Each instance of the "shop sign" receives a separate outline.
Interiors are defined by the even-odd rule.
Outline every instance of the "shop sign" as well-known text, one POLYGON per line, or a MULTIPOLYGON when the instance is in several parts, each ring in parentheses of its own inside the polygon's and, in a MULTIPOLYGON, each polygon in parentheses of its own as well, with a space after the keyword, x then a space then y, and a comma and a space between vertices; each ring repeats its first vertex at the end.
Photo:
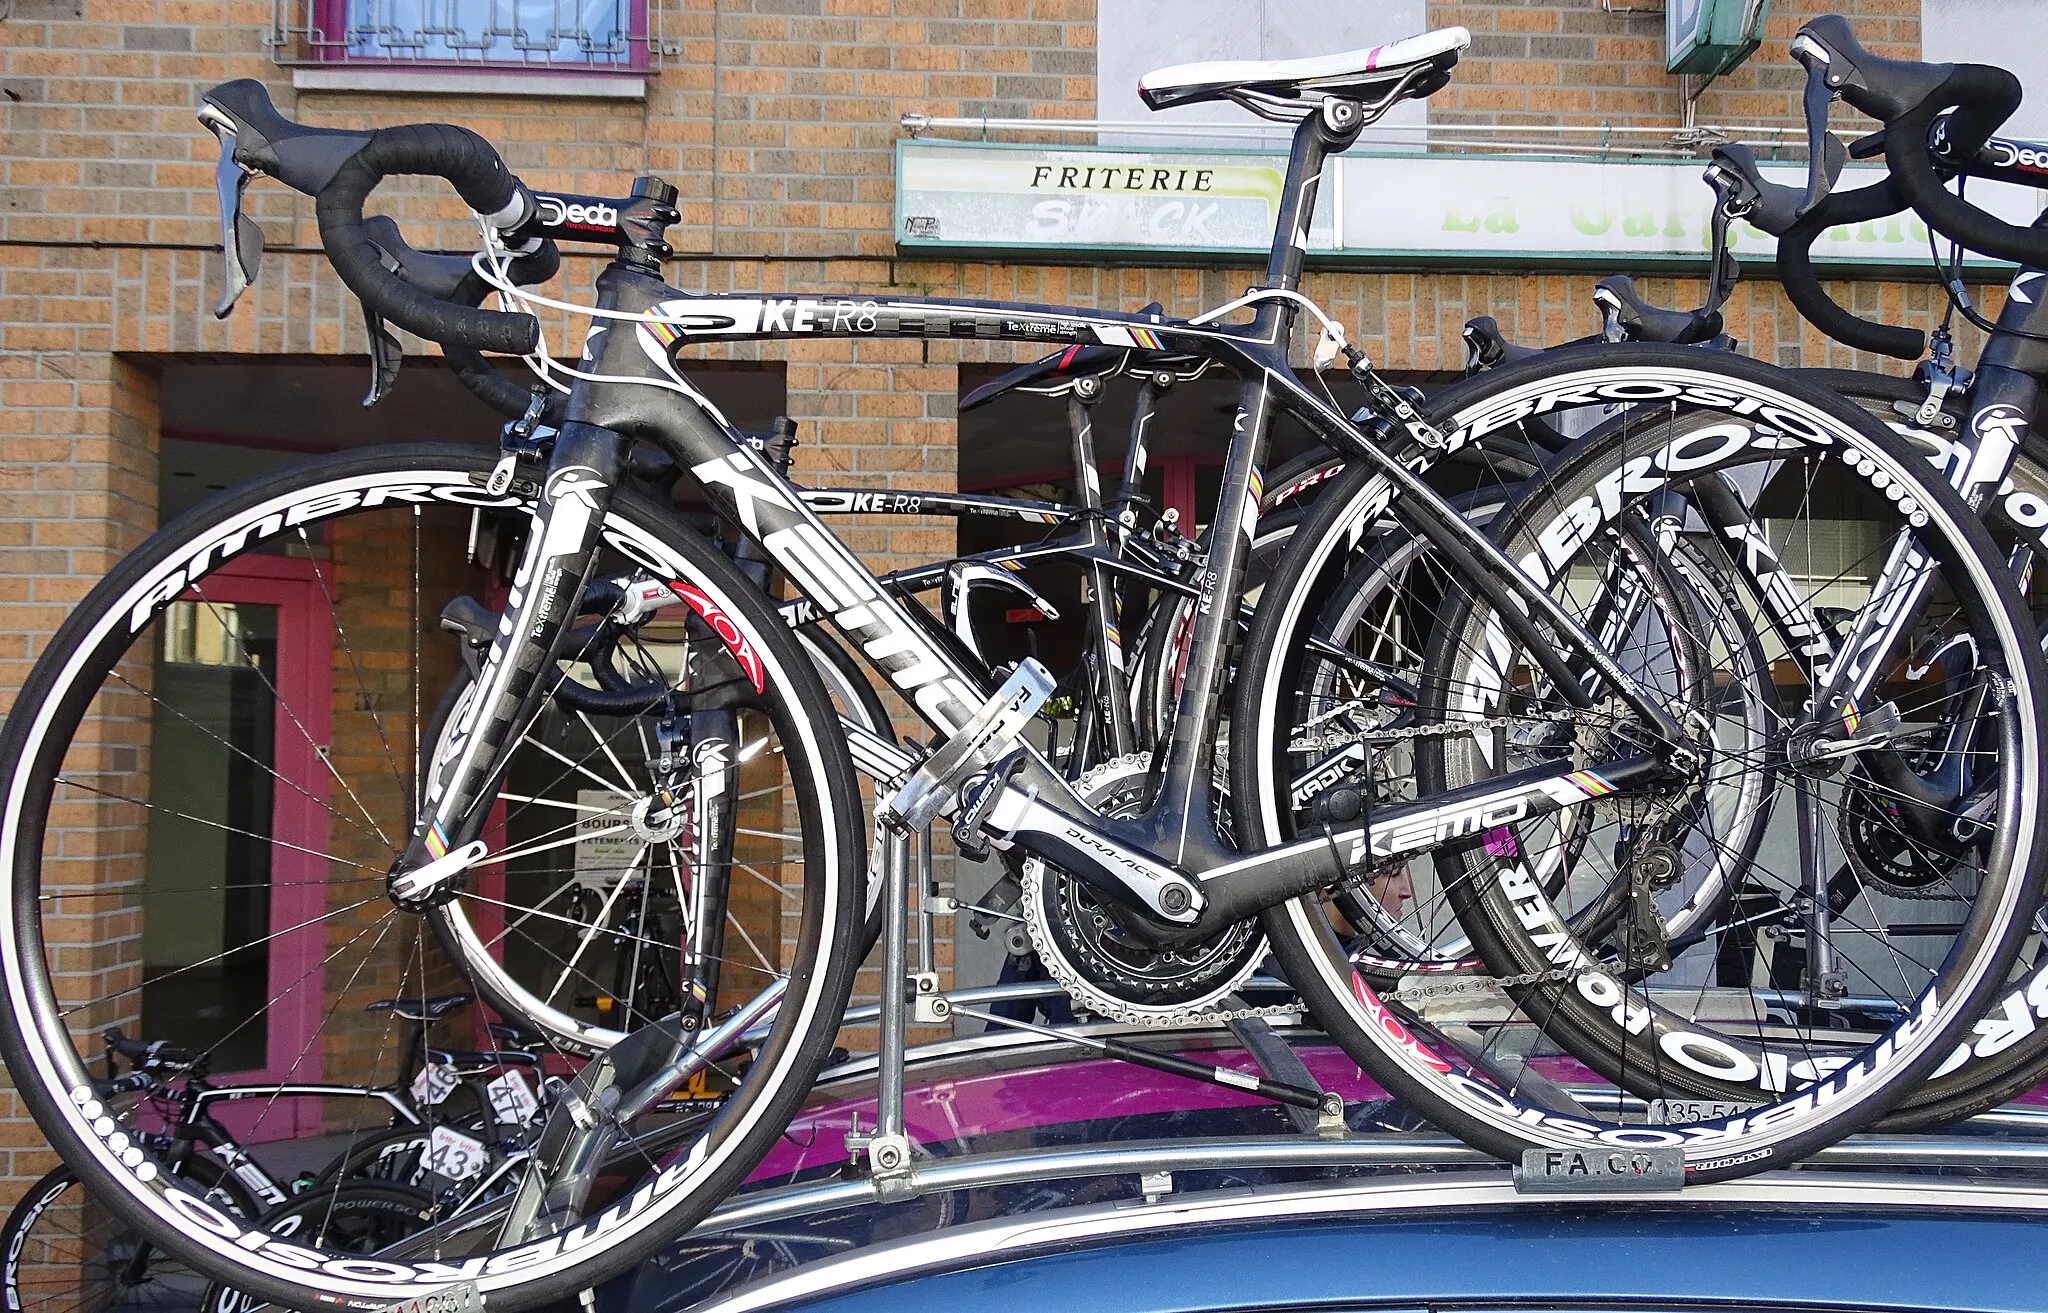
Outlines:
MULTIPOLYGON (((1491 155, 1350 152, 1328 166, 1308 249, 1315 263, 1353 266, 1476 269, 1565 264, 1622 269, 1703 264, 1710 249, 1711 193, 1701 179, 1704 160, 1600 160, 1491 155)), ((1047 147, 935 141, 899 142, 897 241, 904 254, 950 252, 1060 259, 1188 258, 1243 263, 1268 251, 1285 172, 1285 156, 1244 152, 1047 147)), ((1833 229, 1814 245, 1815 260, 1835 266, 1928 267, 1928 231, 1911 214, 1833 229)), ((2039 192, 1980 184, 1970 198, 2012 223, 2030 224, 2039 212, 2039 192)), ((1768 264, 1776 244, 1767 234, 1738 221, 1731 236, 1738 257, 1768 264)), ((1804 187, 1804 165, 1765 166, 1771 180, 1804 187)), ((1882 176, 1878 166, 1851 166, 1840 187, 1864 186, 1882 176)))
POLYGON ((1711 78, 1738 67, 1760 45, 1769 0, 1666 0, 1667 70, 1711 78))

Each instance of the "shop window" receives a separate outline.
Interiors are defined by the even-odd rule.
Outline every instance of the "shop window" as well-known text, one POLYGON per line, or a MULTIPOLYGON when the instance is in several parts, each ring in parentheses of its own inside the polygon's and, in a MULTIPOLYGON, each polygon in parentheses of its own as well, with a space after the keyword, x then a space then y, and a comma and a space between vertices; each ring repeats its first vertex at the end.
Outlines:
POLYGON ((647 0, 274 0, 273 41, 280 63, 506 71, 635 73, 648 69, 650 49, 647 0))

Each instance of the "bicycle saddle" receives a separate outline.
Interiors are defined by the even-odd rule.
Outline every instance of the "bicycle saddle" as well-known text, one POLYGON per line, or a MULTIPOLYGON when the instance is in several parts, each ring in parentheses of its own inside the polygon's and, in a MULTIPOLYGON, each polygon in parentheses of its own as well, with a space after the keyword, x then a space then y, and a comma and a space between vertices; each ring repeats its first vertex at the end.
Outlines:
POLYGON ((1327 95, 1370 103, 1381 109, 1400 99, 1425 97, 1446 84, 1462 50, 1470 45, 1470 35, 1464 27, 1450 27, 1376 47, 1333 55, 1282 61, 1223 61, 1177 65, 1147 73, 1139 81, 1139 97, 1152 109, 1226 99, 1273 107, 1300 106, 1327 95))
POLYGON ((523 1050, 485 1051, 455 1050, 431 1048, 427 1050, 427 1061, 452 1067, 458 1076, 466 1078, 478 1076, 494 1069, 506 1067, 534 1067, 541 1061, 534 1053, 523 1050))
POLYGON ((1721 332, 1723 321, 1719 311, 1679 311, 1660 308, 1643 301, 1634 289, 1632 278, 1626 275, 1614 275, 1596 284, 1594 301, 1627 329, 1629 340, 1675 344, 1694 344, 1711 340, 1721 332))
POLYGON ((421 1022, 437 1020, 472 1003, 474 998, 468 993, 458 992, 422 998, 406 997, 380 1000, 365 1005, 364 1012, 378 1012, 389 1011, 406 1020, 421 1022))
POLYGON ((544 1044, 545 1040, 538 1032, 517 1024, 505 1022, 487 1022, 486 1027, 487 1033, 500 1043, 519 1048, 534 1048, 544 1044))

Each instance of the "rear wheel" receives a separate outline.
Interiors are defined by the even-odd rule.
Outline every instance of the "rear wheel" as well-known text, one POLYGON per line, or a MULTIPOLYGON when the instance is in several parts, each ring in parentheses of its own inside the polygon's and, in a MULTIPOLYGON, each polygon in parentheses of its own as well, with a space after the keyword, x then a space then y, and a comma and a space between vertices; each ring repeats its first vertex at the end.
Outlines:
MULTIPOLYGON (((69 1167, 58 1167, 33 1184, 10 1213, 0 1233, 0 1256, 4 1256, 4 1296, 8 1313, 193 1313, 201 1307, 207 1285, 205 1278, 139 1234, 91 1197, 69 1167)), ((205 1158, 189 1161, 185 1175, 214 1205, 242 1217, 253 1216, 256 1211, 240 1192, 222 1185, 222 1169, 205 1158)))
MULTIPOLYGON (((1956 893, 1938 944, 1899 954, 1876 941, 1836 960, 1882 1001, 1786 988, 1759 911, 1736 896, 1716 943, 1659 964, 1650 909, 1603 943, 1575 936, 1524 861, 1559 849, 1567 816, 1582 816, 1611 888, 1616 841, 1703 823, 1688 799, 1715 786, 1711 773, 1662 798, 1655 816, 1630 815, 1627 791, 1587 784, 1584 801, 1531 821, 1487 823, 1484 837, 1437 851, 1433 866, 1492 980, 1439 982, 1411 977, 1383 998, 1350 963, 1322 898, 1305 898, 1268 912, 1267 929, 1286 974, 1333 1036, 1425 1117, 1501 1155, 1594 1142, 1679 1146, 1694 1180, 1736 1175, 1792 1160, 1873 1120, 1907 1093, 1967 1031, 2004 981, 2039 891, 2040 651, 1983 528, 1946 489, 1923 486, 1921 459, 1849 407, 1753 362, 1633 345, 1561 352, 1451 390, 1435 415, 1455 442, 1500 431, 1524 416, 1626 399, 1636 408, 1571 451, 1497 532, 1568 606, 1587 605, 1619 520, 1682 506, 1694 481, 1728 474, 1759 495, 1804 552, 1871 537, 1860 575, 1836 563, 1800 593, 1838 619, 1864 606, 1886 546, 1906 530, 1935 565, 1936 582, 1921 601, 1922 637, 1967 631, 1976 658, 1955 687, 1881 685, 1882 696, 1902 707, 1901 756, 1926 771, 1940 728, 1956 728, 1973 786, 1953 807, 1987 823, 1945 856, 1944 891, 1956 893), (1844 521, 1831 540, 1813 526, 1844 521)), ((1483 604, 1456 588, 1425 662, 1437 680, 1421 719, 1440 728, 1413 768, 1421 798, 1520 767, 1593 768, 1624 755, 1631 729, 1621 720, 1558 730, 1528 654, 1483 604)), ((1285 767, 1296 716, 1288 698, 1320 599, 1381 502, 1370 475, 1348 473, 1323 491, 1255 622, 1233 722, 1234 798, 1242 833, 1266 843, 1290 836, 1285 767)), ((1787 862, 1781 835, 1744 871, 1746 885, 1836 885, 1845 825, 1810 829, 1799 861, 1787 862)), ((1690 724, 1722 717, 1728 660, 1709 648, 1694 674, 1668 686, 1690 724)), ((1863 892, 1835 908, 1834 943, 1887 927, 1886 911, 1863 892)), ((1677 655, 1693 644, 1682 607, 1664 607, 1662 629, 1631 633, 1677 655)), ((1854 772, 1818 789, 1824 822, 1854 812, 1854 772)), ((1799 691, 1789 684, 1772 709, 1777 740, 1798 719, 1799 691)), ((1779 637, 1770 657, 1773 685, 1804 669, 1779 637)), ((1690 843, 1661 842, 1681 882, 1693 865, 1690 843)), ((1789 787, 1772 829, 1794 829, 1789 787)), ((1718 736, 1697 743, 1696 758, 1712 769, 1718 736)), ((1737 559, 1717 548, 1717 569, 1738 580, 1737 559)), ((1914 653, 1888 654, 1903 672, 1914 653)), ((1726 764, 1768 769, 1769 759, 1726 764)))

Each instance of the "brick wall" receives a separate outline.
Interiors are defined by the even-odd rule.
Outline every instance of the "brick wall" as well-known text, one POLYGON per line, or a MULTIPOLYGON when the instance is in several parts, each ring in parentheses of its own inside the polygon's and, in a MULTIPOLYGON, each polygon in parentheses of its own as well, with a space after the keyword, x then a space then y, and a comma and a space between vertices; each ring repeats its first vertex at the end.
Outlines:
MULTIPOLYGON (((1464 25, 1474 39, 1450 86, 1430 100, 1431 122, 1675 128, 1684 105, 1680 79, 1663 67, 1664 6, 1645 0, 1622 0, 1609 8, 1596 0, 1507 0, 1485 4, 1430 3, 1431 26, 1464 25)), ((1788 57, 1789 42, 1807 19, 1832 12, 1850 17, 1863 43, 1874 52, 1896 58, 1919 58, 1921 0, 1776 0, 1767 19, 1764 45, 1742 66, 1699 92, 1695 117, 1700 124, 1804 128, 1800 104, 1805 72, 1788 57)))

